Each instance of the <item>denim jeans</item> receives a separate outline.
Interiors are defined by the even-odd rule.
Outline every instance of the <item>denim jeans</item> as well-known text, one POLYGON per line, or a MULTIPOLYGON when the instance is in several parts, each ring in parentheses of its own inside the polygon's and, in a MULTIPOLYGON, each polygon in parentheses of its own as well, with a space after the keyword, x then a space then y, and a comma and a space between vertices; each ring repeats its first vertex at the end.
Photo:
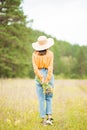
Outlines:
MULTIPOLYGON (((36 89, 38 97, 39 103, 40 117, 43 118, 47 115, 50 114, 52 114, 52 100, 53 94, 52 93, 50 94, 44 94, 43 91, 42 85, 36 80, 35 79, 36 85, 36 89)), ((44 80, 46 78, 48 71, 47 69, 40 69, 41 74, 44 76, 44 80)), ((54 75, 52 75, 51 80, 49 82, 50 85, 53 89, 54 85, 54 75)))

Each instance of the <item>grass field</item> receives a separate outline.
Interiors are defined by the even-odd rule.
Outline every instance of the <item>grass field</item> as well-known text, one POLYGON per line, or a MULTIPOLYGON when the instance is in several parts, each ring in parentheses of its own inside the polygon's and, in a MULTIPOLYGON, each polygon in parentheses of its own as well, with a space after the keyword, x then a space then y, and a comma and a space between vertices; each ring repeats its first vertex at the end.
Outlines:
POLYGON ((38 101, 36 93, 35 84, 34 80, 26 79, 0 79, 0 130, 87 130, 87 80, 55 80, 55 85, 53 101, 53 111, 54 125, 50 126, 42 126, 40 123, 40 121, 38 109, 38 101))

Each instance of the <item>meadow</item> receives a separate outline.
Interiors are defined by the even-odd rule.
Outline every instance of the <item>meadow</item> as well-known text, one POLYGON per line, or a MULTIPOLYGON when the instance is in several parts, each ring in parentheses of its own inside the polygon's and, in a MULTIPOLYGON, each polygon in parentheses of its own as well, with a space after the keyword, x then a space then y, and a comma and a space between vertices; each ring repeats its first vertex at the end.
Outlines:
POLYGON ((0 130, 46 130, 87 130, 87 80, 55 80, 55 84, 53 102, 53 112, 54 124, 51 126, 42 126, 40 123, 41 119, 40 121, 38 106, 38 101, 36 91, 35 84, 34 80, 28 79, 0 79, 0 130))

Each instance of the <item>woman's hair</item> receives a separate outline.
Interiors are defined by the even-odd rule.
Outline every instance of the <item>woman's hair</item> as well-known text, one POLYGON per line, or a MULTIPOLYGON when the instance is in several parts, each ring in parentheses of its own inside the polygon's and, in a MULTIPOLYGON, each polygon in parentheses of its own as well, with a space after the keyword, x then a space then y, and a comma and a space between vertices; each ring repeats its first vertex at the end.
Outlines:
POLYGON ((48 50, 42 50, 37 52, 39 52, 39 55, 45 55, 47 51, 48 50))

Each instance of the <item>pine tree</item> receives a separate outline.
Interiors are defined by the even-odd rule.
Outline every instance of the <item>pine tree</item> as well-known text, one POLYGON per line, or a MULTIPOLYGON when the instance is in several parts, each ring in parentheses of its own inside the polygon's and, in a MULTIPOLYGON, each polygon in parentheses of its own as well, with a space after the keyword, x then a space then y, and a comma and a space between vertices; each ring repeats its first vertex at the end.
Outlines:
POLYGON ((26 15, 25 17, 24 15, 22 9, 21 5, 20 7, 22 0, 0 0, 0 24, 4 25, 8 25, 14 23, 20 23, 24 24, 25 22, 26 15))
POLYGON ((22 77, 26 75, 28 75, 28 69, 29 65, 28 61, 29 55, 29 49, 28 40, 27 35, 28 37, 28 30, 25 25, 26 25, 26 17, 23 13, 23 11, 20 5, 21 5, 22 0, 0 0, 0 77, 14 77, 18 76, 22 77))

